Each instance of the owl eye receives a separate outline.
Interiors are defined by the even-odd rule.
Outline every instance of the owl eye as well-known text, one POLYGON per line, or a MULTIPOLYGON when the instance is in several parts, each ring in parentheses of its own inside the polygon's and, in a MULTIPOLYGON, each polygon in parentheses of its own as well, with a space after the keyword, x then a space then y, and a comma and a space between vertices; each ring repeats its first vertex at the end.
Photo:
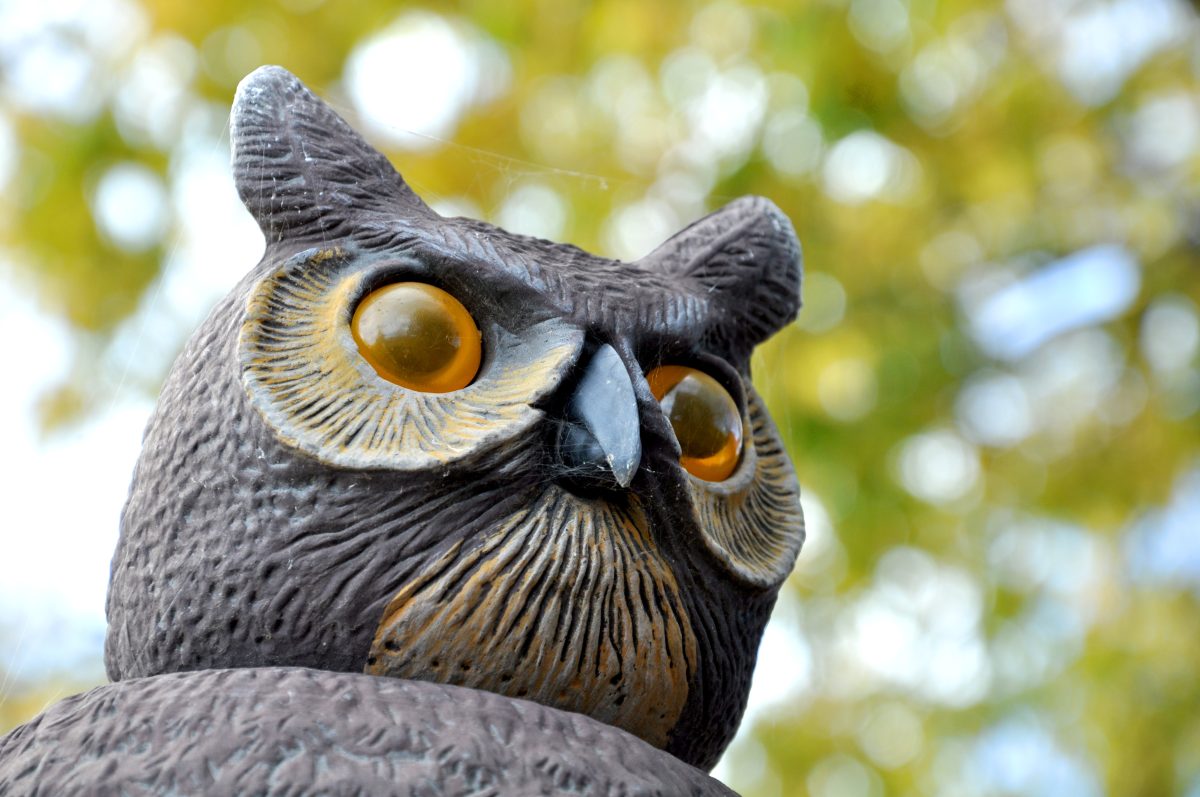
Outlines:
POLYGON ((668 365, 655 368, 647 376, 648 384, 673 428, 681 449, 681 463, 686 470, 701 479, 714 482, 726 480, 735 469, 741 452, 743 433, 741 414, 732 397, 718 381, 701 371, 685 366, 668 365))
POLYGON ((460 302, 442 289, 423 283, 403 282, 388 285, 373 291, 360 302, 352 317, 351 330, 362 356, 384 379, 406 388, 427 393, 444 393, 464 388, 474 380, 481 362, 481 335, 470 314, 460 302))

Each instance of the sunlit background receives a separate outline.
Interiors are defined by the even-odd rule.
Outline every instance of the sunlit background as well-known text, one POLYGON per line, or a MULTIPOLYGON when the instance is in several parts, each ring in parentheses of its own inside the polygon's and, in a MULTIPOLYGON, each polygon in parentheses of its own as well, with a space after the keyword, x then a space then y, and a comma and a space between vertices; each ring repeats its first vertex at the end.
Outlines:
POLYGON ((0 464, 0 731, 67 694, 101 682, 106 572, 140 435, 164 372, 194 326, 261 254, 262 238, 234 194, 228 166, 228 107, 238 79, 263 62, 286 65, 366 132, 435 208, 625 258, 638 257, 697 216, 745 193, 768 195, 792 217, 806 251, 805 311, 754 359, 755 377, 785 435, 803 486, 809 538, 764 639, 748 719, 715 774, 746 795, 1200 795, 1200 27, 1195 6, 1179 0, 820 0, 808 2, 462 2, 418 7, 375 1, 0 0, 0 386, 5 452, 0 464))

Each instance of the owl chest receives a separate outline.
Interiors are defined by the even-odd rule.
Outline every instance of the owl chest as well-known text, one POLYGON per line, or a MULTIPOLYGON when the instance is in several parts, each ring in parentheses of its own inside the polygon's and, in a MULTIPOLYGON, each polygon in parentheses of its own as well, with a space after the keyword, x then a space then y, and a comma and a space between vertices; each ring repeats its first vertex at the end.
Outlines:
POLYGON ((396 594, 387 607, 375 635, 366 669, 371 674, 435 681, 478 688, 586 714, 629 731, 658 746, 665 744, 687 701, 689 680, 696 667, 696 642, 673 573, 657 552, 640 509, 579 498, 557 487, 547 487, 533 504, 509 516, 480 540, 457 542, 396 594))

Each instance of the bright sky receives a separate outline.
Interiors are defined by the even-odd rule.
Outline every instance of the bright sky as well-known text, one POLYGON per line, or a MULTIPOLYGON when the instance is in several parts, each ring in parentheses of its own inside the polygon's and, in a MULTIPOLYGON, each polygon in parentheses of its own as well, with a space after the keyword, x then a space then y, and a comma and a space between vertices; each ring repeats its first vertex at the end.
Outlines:
POLYGON ((51 662, 63 664, 90 654, 104 624, 103 605, 107 581, 107 565, 116 541, 118 516, 138 449, 140 436, 151 403, 128 400, 113 406, 82 428, 46 442, 38 438, 33 410, 36 398, 59 374, 67 358, 66 331, 30 306, 25 295, 9 292, 0 295, 0 346, 11 369, 8 388, 0 393, 0 414, 10 419, 6 456, 0 462, 0 482, 6 486, 4 522, 11 525, 5 535, 5 556, 0 559, 0 608, 6 616, 21 618, 25 643, 0 651, 0 666, 19 675, 25 667, 40 668, 51 662), (44 632, 61 643, 45 646, 44 632))
MULTIPOLYGON (((153 402, 132 388, 134 377, 157 374, 211 307, 260 258, 262 237, 235 195, 223 141, 183 148, 179 156, 174 201, 180 214, 195 221, 178 236, 162 278, 147 295, 137 313, 123 324, 106 356, 106 391, 115 397, 82 426, 42 440, 37 431, 36 404, 38 397, 58 382, 71 359, 68 333, 63 325, 42 312, 11 276, 11 265, 0 260, 0 280, 17 289, 0 294, 0 347, 12 370, 8 390, 0 392, 0 413, 13 420, 8 454, 0 465, 0 483, 6 484, 6 555, 0 559, 0 614, 17 618, 22 644, 0 651, 0 667, 18 676, 29 668, 69 666, 81 658, 95 658, 102 642, 109 563, 115 546, 121 509, 153 402)), ((136 205, 125 209, 144 218, 155 215, 135 204, 156 192, 139 193, 136 187, 113 189, 110 201, 136 205)), ((129 235, 136 238, 141 231, 130 228, 129 235)))

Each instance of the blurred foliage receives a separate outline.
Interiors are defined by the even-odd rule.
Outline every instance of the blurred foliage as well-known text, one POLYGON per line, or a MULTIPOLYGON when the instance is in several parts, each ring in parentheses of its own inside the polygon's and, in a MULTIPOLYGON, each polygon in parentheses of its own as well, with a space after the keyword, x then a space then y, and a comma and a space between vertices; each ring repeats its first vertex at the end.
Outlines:
MULTIPOLYGON (((462 41, 484 41, 502 56, 480 80, 496 84, 440 140, 407 150, 376 128, 374 138, 427 200, 501 221, 524 218, 582 247, 632 257, 696 216, 744 193, 769 196, 792 218, 806 250, 805 312, 755 357, 755 377, 789 443, 809 508, 811 542, 781 599, 780 632, 795 660, 773 664, 792 688, 755 713, 756 727, 731 750, 727 778, 746 794, 1168 794, 1200 789, 1200 548, 1198 395, 1195 319, 1200 292, 1200 44, 1195 8, 1178 1, 825 0, 733 3, 531 0, 502 4, 465 0, 436 6, 462 41), (1136 291, 1120 305, 1040 339, 1027 352, 1005 356, 977 325, 1004 289, 1023 289, 1025 320, 1033 278, 1065 257, 1111 243, 1136 263, 1136 291), (1176 571, 1162 539, 1190 538, 1176 571)), ((108 348, 151 293, 181 236, 199 222, 169 205, 169 222, 149 245, 122 246, 94 220, 96 184, 111 166, 135 162, 175 186, 181 141, 228 139, 203 113, 225 113, 238 79, 259 63, 281 63, 352 118, 365 113, 346 70, 365 40, 430 17, 380 0, 186 3, 142 0, 133 33, 114 50, 67 17, 50 28, 67 46, 92 52, 85 109, 42 107, 4 95, 19 157, 0 200, 0 244, 22 285, 78 331, 71 377, 43 397, 43 421, 51 430, 89 415, 117 388, 98 376, 108 348), (129 99, 121 93, 147 76, 176 84, 129 99)), ((4 694, 3 727, 43 706, 54 686, 4 694)), ((1047 317, 1093 291, 1105 291, 1097 267, 1052 302, 1047 317)), ((423 75, 391 74, 396 104, 423 75)), ((33 40, 9 36, 7 64, 33 40)))
POLYGON ((102 683, 104 679, 80 677, 67 673, 59 673, 49 677, 44 674, 36 678, 25 680, 11 680, 0 671, 0 681, 3 685, 5 697, 0 703, 0 729, 8 730, 30 719, 66 697, 83 692, 102 683))

